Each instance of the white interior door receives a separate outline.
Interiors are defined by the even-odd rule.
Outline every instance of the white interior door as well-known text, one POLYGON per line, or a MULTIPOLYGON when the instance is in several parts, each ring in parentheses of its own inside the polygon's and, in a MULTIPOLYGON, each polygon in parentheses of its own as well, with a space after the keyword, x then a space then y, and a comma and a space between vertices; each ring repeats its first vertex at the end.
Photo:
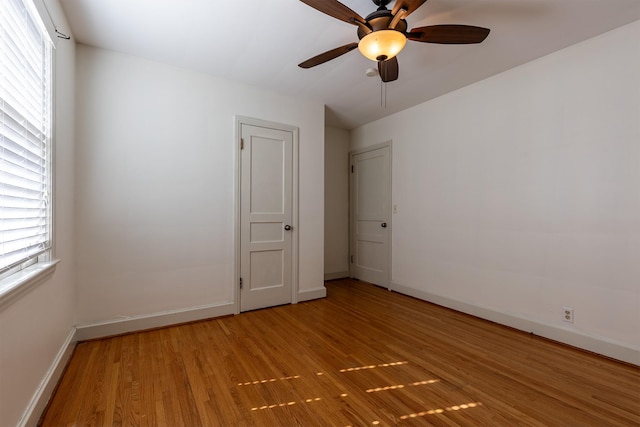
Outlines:
POLYGON ((390 276, 390 238, 391 234, 390 207, 391 200, 390 169, 390 146, 386 145, 382 147, 351 155, 350 193, 351 217, 351 273, 352 277, 389 288, 390 276))
POLYGON ((240 275, 241 279, 240 302, 240 311, 250 310, 284 304, 292 302, 292 270, 293 212, 293 132, 284 130, 251 125, 243 123, 241 127, 241 138, 240 233, 240 275))

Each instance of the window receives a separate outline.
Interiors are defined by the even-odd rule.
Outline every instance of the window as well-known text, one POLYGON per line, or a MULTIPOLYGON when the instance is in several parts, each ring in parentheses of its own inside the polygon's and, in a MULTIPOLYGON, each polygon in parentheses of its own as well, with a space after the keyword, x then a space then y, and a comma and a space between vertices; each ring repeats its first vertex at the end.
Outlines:
POLYGON ((51 194, 52 74, 52 42, 31 0, 0 0, 0 280, 38 262, 47 260, 51 246, 51 194))

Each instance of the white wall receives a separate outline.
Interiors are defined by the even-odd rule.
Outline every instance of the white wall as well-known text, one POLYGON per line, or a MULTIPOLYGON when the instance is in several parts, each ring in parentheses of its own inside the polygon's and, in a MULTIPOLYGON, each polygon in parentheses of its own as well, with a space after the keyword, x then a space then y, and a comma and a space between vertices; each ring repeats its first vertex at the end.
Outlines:
MULTIPOLYGON (((54 186, 55 202, 54 211, 55 257, 61 260, 53 276, 7 304, 0 306, 0 426, 17 426, 24 413, 33 411, 32 417, 38 418, 51 388, 57 379, 50 370, 55 368, 54 361, 60 352, 64 351, 72 336, 75 317, 74 240, 73 236, 74 214, 74 67, 75 45, 73 41, 59 41, 55 61, 55 82, 56 100, 54 186), (37 395, 41 392, 45 394, 45 401, 39 401, 37 395), (46 383, 46 378, 53 376, 52 383, 46 383)), ((68 28, 57 0, 50 0, 47 5, 54 21, 62 29, 68 28)))
POLYGON ((326 280, 349 277, 349 176, 348 172, 349 162, 349 131, 333 127, 325 127, 325 148, 324 157, 325 161, 324 222, 324 274, 326 280))
POLYGON ((629 361, 640 363, 640 192, 640 21, 610 32, 405 111, 352 130, 352 150, 393 139, 393 203, 399 207, 394 217, 392 280, 396 289, 629 361), (575 311, 575 324, 560 321, 562 306, 571 306, 575 311))
POLYGON ((77 129, 77 224, 79 325, 86 325, 163 312, 226 304, 233 300, 234 274, 234 173, 235 115, 251 117, 300 127, 299 166, 299 285, 301 296, 323 290, 323 186, 324 108, 322 104, 301 101, 197 73, 105 50, 79 45, 77 49, 78 124, 77 129))

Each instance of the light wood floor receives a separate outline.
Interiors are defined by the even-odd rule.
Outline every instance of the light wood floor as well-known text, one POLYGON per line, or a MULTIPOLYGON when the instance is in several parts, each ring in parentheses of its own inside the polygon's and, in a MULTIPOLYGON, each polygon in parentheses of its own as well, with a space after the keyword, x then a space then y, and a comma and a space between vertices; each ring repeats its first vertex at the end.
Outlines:
POLYGON ((494 426, 640 426, 640 369, 541 339, 354 280, 328 282, 326 299, 246 313, 240 315, 79 344, 42 421, 43 426, 301 426, 387 426, 391 425, 494 426))

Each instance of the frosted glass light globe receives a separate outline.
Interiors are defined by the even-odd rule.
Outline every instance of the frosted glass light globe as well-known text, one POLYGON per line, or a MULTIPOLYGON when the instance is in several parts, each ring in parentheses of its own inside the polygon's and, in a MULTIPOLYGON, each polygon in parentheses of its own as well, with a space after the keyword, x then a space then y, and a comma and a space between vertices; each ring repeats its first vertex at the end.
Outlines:
POLYGON ((358 45, 358 49, 364 56, 373 61, 386 60, 395 57, 404 47, 407 40, 405 35, 399 31, 386 29, 388 30, 380 30, 372 32, 361 39, 358 45))

